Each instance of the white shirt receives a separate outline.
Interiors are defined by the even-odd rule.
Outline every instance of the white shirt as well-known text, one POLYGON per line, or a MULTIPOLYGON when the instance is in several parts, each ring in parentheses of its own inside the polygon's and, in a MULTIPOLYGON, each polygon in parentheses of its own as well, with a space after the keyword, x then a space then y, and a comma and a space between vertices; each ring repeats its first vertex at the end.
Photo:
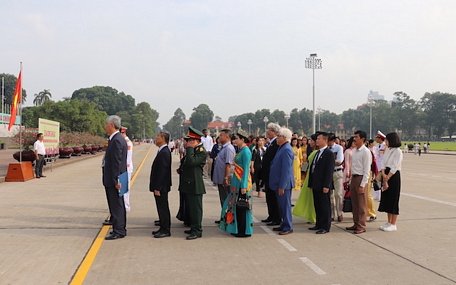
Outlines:
POLYGON ((38 140, 34 143, 34 151, 39 155, 45 155, 46 153, 45 147, 43 142, 42 142, 38 140))
POLYGON ((379 170, 382 169, 383 165, 383 160, 385 152, 386 146, 387 145, 383 142, 380 144, 379 144, 373 148, 373 152, 376 160, 377 167, 379 170))
POLYGON ((364 145, 359 148, 352 149, 351 170, 351 175, 362 175, 363 177, 360 186, 365 187, 368 182, 371 169, 372 159, 372 155, 369 149, 364 145))
POLYGON ((209 136, 203 137, 201 138, 201 142, 202 142, 204 149, 205 147, 206 152, 211 152, 211 151, 213 147, 213 141, 212 137, 208 135, 209 136))
POLYGON ((335 143, 333 146, 330 146, 330 150, 334 153, 336 154, 335 161, 336 163, 335 169, 339 169, 343 168, 343 165, 337 165, 337 164, 341 164, 344 160, 344 151, 342 146, 335 143))
POLYGON ((401 170, 401 166, 403 157, 402 151, 398 148, 390 148, 385 154, 383 161, 384 165, 383 169, 382 170, 388 167, 390 168, 390 172, 393 174, 397 173, 396 172, 401 170))

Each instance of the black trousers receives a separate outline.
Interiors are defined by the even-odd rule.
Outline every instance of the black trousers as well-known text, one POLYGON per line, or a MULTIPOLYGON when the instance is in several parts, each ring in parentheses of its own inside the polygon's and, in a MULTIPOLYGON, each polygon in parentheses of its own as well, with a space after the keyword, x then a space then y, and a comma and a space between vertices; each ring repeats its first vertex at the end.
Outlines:
POLYGON ((112 228, 114 233, 122 235, 126 235, 126 213, 124 201, 124 197, 119 197, 119 191, 114 187, 105 187, 105 191, 107 196, 109 210, 111 215, 110 221, 112 222, 112 228))
POLYGON ((42 171, 44 164, 45 160, 43 155, 38 155, 39 158, 36 160, 35 165, 35 173, 36 177, 41 177, 42 175, 42 171))
POLYGON ((176 216, 177 219, 183 222, 184 222, 185 225, 190 225, 188 209, 188 206, 186 200, 186 194, 181 191, 179 193, 180 202, 179 205, 179 210, 176 216))
POLYGON ((316 227, 319 229, 323 229, 329 232, 331 225, 331 211, 330 192, 326 193, 323 193, 322 189, 313 189, 314 203, 315 210, 316 214, 316 227))
POLYGON ((160 196, 155 196, 154 194, 158 214, 160 223, 160 231, 162 231, 168 233, 170 232, 171 223, 170 210, 169 211, 168 195, 169 191, 165 190, 160 192, 160 196))
POLYGON ((281 223, 281 219, 280 210, 277 199, 275 191, 271 190, 270 188, 266 187, 266 200, 268 211, 268 218, 273 222, 277 223, 281 223))
POLYGON ((203 195, 201 194, 192 194, 186 193, 187 203, 187 204, 189 208, 189 215, 190 225, 192 233, 199 235, 203 234, 202 233, 202 228, 203 206, 202 201, 203 195))

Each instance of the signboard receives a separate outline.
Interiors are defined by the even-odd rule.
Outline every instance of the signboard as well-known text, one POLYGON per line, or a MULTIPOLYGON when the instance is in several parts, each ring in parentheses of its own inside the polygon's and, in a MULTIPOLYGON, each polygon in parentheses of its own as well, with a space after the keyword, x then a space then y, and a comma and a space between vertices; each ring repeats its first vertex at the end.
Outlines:
POLYGON ((46 154, 51 155, 60 153, 59 152, 59 145, 60 127, 60 123, 58 122, 39 118, 38 125, 39 126, 38 131, 39 133, 43 133, 44 138, 43 140, 46 150, 46 154))
MULTIPOLYGON (((5 124, 9 124, 10 118, 11 117, 10 114, 2 113, 0 113, 0 123, 5 124)), ((16 118, 15 125, 20 125, 21 123, 21 116, 17 115, 16 118)))

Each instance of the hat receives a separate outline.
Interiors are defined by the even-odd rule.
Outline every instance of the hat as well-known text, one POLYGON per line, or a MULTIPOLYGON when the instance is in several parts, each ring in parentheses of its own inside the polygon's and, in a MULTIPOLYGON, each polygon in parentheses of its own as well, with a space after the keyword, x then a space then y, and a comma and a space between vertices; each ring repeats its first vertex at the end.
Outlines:
POLYGON ((122 126, 120 129, 120 132, 125 132, 129 129, 127 128, 122 126))
POLYGON ((384 140, 386 137, 386 135, 384 134, 379 130, 378 129, 376 137, 380 138, 384 140))
POLYGON ((247 132, 241 129, 239 129, 236 133, 236 135, 242 138, 247 139, 249 138, 249 136, 247 132))
POLYGON ((191 126, 190 125, 188 129, 188 133, 184 138, 185 140, 194 139, 202 140, 201 139, 201 137, 204 136, 200 131, 196 129, 191 126))

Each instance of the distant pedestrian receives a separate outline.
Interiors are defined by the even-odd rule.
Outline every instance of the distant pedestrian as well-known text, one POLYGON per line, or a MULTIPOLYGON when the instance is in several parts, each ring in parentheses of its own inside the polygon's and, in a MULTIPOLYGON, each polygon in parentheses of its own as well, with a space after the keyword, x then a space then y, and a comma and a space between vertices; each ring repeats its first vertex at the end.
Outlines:
POLYGON ((262 180, 262 163, 263 157, 266 151, 266 149, 264 145, 265 141, 264 137, 259 137, 258 139, 257 137, 257 142, 256 146, 253 150, 252 155, 251 169, 251 173, 253 173, 253 182, 256 186, 256 189, 258 197, 262 197, 262 193, 264 184, 262 180))
POLYGON ((381 177, 383 184, 382 191, 382 199, 381 199, 378 211, 388 213, 388 222, 379 228, 382 230, 388 232, 396 231, 397 229, 396 223, 399 213, 399 204, 401 185, 401 168, 403 156, 402 152, 400 150, 401 142, 397 133, 390 133, 386 135, 386 144, 389 150, 385 154, 383 163, 383 167, 381 170, 382 175, 381 177))
POLYGON ((35 164, 35 177, 38 178, 47 177, 42 174, 42 170, 44 165, 46 152, 45 147, 43 142, 44 138, 43 133, 38 133, 36 137, 37 139, 34 144, 34 150, 36 159, 35 164))
POLYGON ((207 155, 206 158, 206 162, 205 166, 204 173, 203 173, 206 178, 210 178, 211 177, 212 161, 210 155, 212 149, 214 144, 213 139, 208 130, 206 129, 202 129, 203 136, 201 137, 201 141, 205 150, 207 155))

